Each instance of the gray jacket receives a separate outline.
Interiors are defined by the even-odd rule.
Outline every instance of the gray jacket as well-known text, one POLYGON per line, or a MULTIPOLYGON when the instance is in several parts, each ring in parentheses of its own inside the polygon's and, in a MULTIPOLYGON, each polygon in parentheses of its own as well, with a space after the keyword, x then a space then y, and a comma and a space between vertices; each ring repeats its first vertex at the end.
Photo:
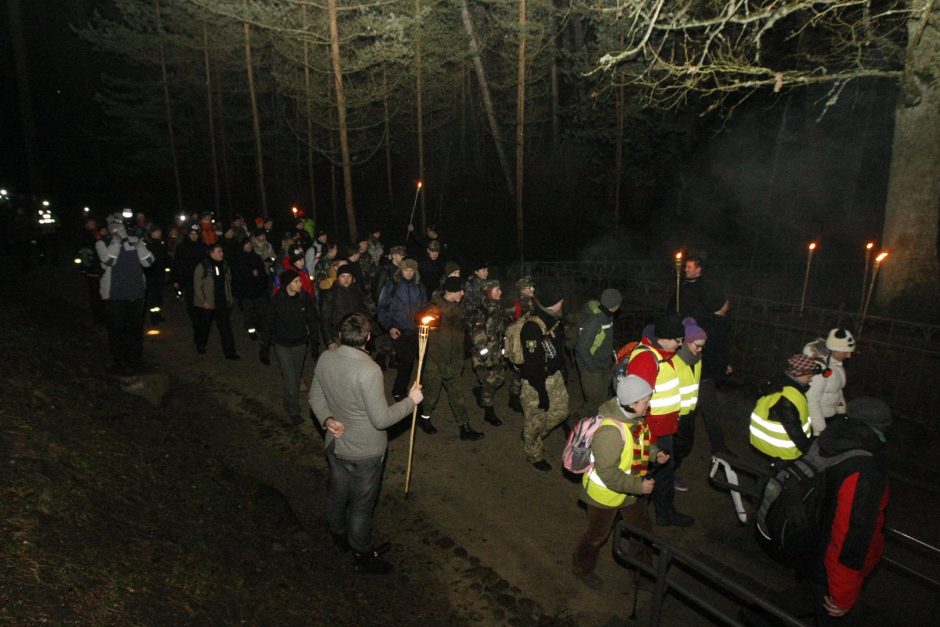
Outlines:
POLYGON ((356 460, 380 456, 385 453, 387 446, 387 429, 412 412, 415 406, 413 401, 408 397, 389 407, 386 401, 382 371, 367 353, 359 349, 344 345, 324 352, 318 360, 309 392, 309 404, 322 427, 329 416, 344 424, 346 430, 339 439, 326 432, 326 447, 335 441, 335 453, 338 458, 356 460))

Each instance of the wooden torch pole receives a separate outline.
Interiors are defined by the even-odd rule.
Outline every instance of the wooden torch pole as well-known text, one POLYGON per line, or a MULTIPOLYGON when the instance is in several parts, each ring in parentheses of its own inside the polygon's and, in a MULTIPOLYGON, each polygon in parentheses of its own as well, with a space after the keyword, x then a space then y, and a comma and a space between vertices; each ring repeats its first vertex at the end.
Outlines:
MULTIPOLYGON (((433 321, 433 317, 425 316, 421 321, 418 328, 418 362, 416 380, 415 384, 420 384, 423 364, 430 327, 430 323, 433 321)), ((404 488, 404 493, 406 499, 409 493, 410 482, 413 454, 414 441, 418 408, 417 403, 413 410, 409 440, 409 449, 406 468, 406 474, 404 488)))

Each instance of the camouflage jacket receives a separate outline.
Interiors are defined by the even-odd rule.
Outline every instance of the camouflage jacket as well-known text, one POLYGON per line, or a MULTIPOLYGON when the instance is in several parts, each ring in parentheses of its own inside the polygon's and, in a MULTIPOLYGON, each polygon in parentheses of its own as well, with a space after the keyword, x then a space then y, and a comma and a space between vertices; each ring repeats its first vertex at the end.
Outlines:
POLYGON ((473 274, 464 283, 464 295, 460 304, 465 316, 469 317, 480 305, 484 297, 482 290, 482 286, 483 280, 473 274))
POLYGON ((502 359, 502 347, 506 327, 504 315, 499 302, 484 297, 483 302, 471 312, 467 325, 471 342, 473 349, 471 354, 474 367, 481 366, 490 368, 500 366, 502 359))

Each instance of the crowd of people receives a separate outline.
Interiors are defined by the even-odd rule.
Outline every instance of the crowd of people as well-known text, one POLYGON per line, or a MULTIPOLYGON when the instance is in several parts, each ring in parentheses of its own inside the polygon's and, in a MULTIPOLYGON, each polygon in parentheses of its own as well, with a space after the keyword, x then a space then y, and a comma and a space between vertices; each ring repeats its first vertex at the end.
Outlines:
MULTIPOLYGON (((620 291, 610 287, 585 303, 575 315, 565 315, 565 295, 558 285, 523 276, 511 286, 491 276, 485 260, 457 265, 432 225, 421 237, 410 228, 407 242, 386 248, 377 230, 352 245, 338 244, 301 214, 288 232, 275 232, 272 221, 259 218, 250 227, 240 215, 223 225, 209 213, 178 220, 165 231, 143 217, 112 214, 101 229, 91 217, 85 221, 88 244, 80 255, 94 312, 106 323, 115 374, 130 374, 142 368, 142 328, 147 313, 153 326, 163 322, 163 294, 169 285, 186 306, 197 354, 204 354, 214 325, 226 359, 240 359, 231 326, 235 307, 263 365, 275 360, 281 373, 285 418, 294 426, 304 421, 299 395, 307 388, 303 370, 308 360, 317 360, 307 402, 325 435, 330 474, 327 521, 338 548, 353 551, 356 572, 380 574, 392 571, 373 545, 371 522, 388 444, 385 430, 417 409, 417 426, 428 437, 438 433, 435 409, 445 393, 460 441, 475 442, 486 436, 474 426, 461 379, 468 358, 478 385, 472 390, 482 420, 494 429, 503 425, 496 403, 497 390, 508 385, 508 408, 523 415, 522 446, 525 459, 536 471, 551 471, 542 442, 556 427, 568 432, 577 421, 590 415, 604 418, 591 443, 592 465, 582 478, 581 498, 587 509, 587 525, 572 558, 573 575, 593 589, 603 585, 594 568, 617 516, 642 528, 652 528, 644 501, 653 504, 656 527, 688 527, 696 521, 675 507, 675 492, 689 489, 677 471, 692 449, 697 419, 702 417, 712 454, 734 457, 725 440, 717 387, 731 376, 727 294, 705 277, 703 258, 687 256, 682 282, 663 315, 623 346, 614 333, 614 319, 624 300, 620 291), (419 386, 415 382, 420 317, 433 319, 419 386), (396 370, 388 405, 382 369, 396 370), (578 390, 569 398, 570 371, 577 371, 578 390)), ((768 383, 750 415, 749 437, 752 448, 774 465, 801 457, 815 441, 825 456, 854 446, 873 453, 833 468, 826 541, 801 571, 804 595, 789 594, 787 600, 803 599, 820 621, 845 615, 855 604, 862 581, 879 557, 887 492, 882 445, 891 414, 876 402, 845 403, 846 365, 856 347, 848 329, 836 328, 789 358, 779 377, 768 383)))

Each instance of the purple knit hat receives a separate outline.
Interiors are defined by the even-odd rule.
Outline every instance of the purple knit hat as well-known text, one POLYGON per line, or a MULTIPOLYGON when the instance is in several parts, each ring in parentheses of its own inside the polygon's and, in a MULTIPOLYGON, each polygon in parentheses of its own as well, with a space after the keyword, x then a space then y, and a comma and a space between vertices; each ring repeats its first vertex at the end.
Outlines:
POLYGON ((707 334, 697 323, 695 319, 691 317, 688 317, 682 320, 685 330, 684 341, 687 344, 693 342, 707 340, 707 334))

